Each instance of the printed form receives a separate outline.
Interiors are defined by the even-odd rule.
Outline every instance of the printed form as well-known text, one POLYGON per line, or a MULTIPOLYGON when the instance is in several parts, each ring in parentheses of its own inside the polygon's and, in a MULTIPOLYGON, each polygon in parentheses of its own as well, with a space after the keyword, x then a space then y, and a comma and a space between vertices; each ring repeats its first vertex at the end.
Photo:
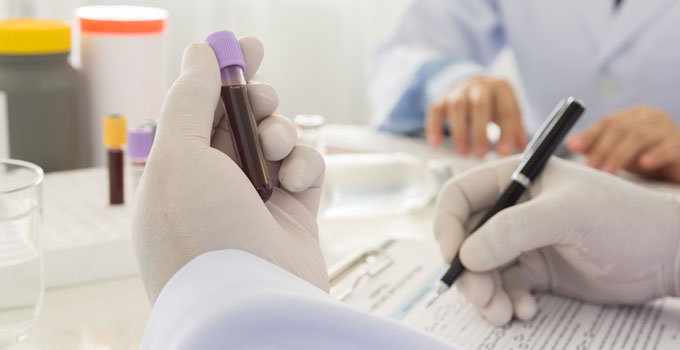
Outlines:
POLYGON ((534 349, 539 350, 614 350, 680 350, 680 299, 665 298, 645 305, 635 306, 604 306, 544 293, 536 294, 539 312, 531 321, 523 322, 516 320, 503 327, 494 327, 485 322, 479 311, 464 298, 454 286, 427 309, 427 301, 444 269, 436 243, 421 241, 400 241, 386 249, 394 258, 392 263, 380 273, 360 280, 349 278, 344 283, 352 283, 355 287, 352 293, 343 299, 346 303, 359 309, 394 318, 412 327, 423 330, 465 349, 504 350, 534 349))
POLYGON ((536 316, 529 322, 514 321, 503 327, 492 327, 485 322, 477 309, 466 301, 464 297, 454 288, 450 290, 433 305, 426 309, 426 299, 411 310, 402 321, 409 325, 432 333, 465 349, 503 350, 524 349, 556 350, 569 349, 581 350, 618 349, 629 350, 680 349, 680 299, 663 299, 650 304, 639 306, 606 306, 590 304, 567 298, 546 294, 537 294, 539 310, 536 316))

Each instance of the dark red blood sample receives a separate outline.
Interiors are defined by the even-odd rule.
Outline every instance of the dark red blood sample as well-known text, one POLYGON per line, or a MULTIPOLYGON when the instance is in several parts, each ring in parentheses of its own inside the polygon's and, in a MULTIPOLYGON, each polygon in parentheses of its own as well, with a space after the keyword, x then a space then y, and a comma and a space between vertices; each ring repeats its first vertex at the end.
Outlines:
POLYGON ((225 108, 233 139, 241 169, 251 181, 262 200, 266 202, 272 195, 273 189, 268 177, 266 165, 260 145, 257 130, 257 125, 250 107, 246 86, 242 85, 234 86, 222 86, 221 95, 225 108))
POLYGON ((122 149, 108 149, 108 160, 109 182, 110 204, 124 204, 124 188, 123 157, 123 153, 122 149))

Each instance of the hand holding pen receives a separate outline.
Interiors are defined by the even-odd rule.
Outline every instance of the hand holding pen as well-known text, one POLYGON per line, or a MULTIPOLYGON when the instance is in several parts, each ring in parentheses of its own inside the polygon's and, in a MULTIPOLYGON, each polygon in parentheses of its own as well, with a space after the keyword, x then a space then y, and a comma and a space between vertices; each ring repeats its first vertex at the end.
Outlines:
MULTIPOLYGON (((495 203, 486 213, 470 234, 474 233, 478 229, 493 216, 502 210, 514 205, 525 190, 530 187, 532 182, 541 172, 554 151, 583 112, 585 108, 581 102, 573 98, 569 98, 560 102, 560 103, 529 143, 526 149, 521 162, 511 177, 511 182, 495 203)), ((441 279, 428 305, 434 303, 440 295, 446 291, 465 270, 457 254, 452 261, 450 267, 441 279)))

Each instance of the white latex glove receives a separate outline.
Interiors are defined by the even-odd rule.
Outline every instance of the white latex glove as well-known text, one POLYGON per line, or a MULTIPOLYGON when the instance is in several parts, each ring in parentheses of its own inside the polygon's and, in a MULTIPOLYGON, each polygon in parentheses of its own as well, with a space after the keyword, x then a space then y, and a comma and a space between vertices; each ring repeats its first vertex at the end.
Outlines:
POLYGON ((500 325, 509 322, 513 315, 524 321, 536 315, 537 304, 530 291, 546 291, 591 302, 609 304, 638 304, 660 297, 680 295, 680 206, 678 198, 672 195, 643 188, 611 175, 556 158, 552 159, 518 204, 497 214, 464 242, 464 227, 472 224, 471 216, 485 212, 501 194, 521 159, 517 156, 469 172, 453 179, 445 186, 438 201, 435 217, 434 230, 445 260, 450 262, 460 247, 461 261, 470 272, 464 273, 457 285, 465 296, 479 308, 490 323, 500 325))
MULTIPOLYGON (((214 53, 208 45, 196 42, 185 49, 180 76, 169 90, 163 107, 154 145, 138 190, 133 223, 133 236, 140 270, 149 298, 153 303, 170 277, 189 261, 205 252, 224 249, 237 249, 251 253, 275 264, 326 291, 329 287, 326 268, 319 246, 316 218, 325 163, 320 154, 308 147, 296 146, 296 130, 288 119, 271 115, 277 107, 278 98, 272 87, 262 84, 248 84, 248 94, 254 114, 259 123, 258 130, 271 181, 275 187, 273 195, 267 203, 263 203, 249 180, 234 161, 234 155, 228 123, 216 110, 221 84, 218 65, 214 53)), ((263 45, 255 38, 243 38, 240 43, 247 66, 246 79, 250 80, 260 65, 263 55, 263 45)))

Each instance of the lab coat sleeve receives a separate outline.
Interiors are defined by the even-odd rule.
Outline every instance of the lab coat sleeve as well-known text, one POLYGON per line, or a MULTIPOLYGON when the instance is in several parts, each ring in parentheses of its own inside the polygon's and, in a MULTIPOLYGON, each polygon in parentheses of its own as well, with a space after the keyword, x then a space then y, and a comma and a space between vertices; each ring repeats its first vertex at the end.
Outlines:
POLYGON ((159 296, 152 311, 142 343, 141 349, 267 349, 271 348, 282 349, 450 349, 454 347, 420 331, 409 328, 394 321, 354 310, 337 301, 321 290, 288 272, 262 259, 248 253, 236 250, 221 250, 203 254, 187 264, 170 279, 159 296))
POLYGON ((375 57, 372 82, 370 87, 373 107, 373 123, 380 130, 404 134, 417 134, 423 131, 424 114, 427 106, 440 97, 454 84, 464 78, 482 74, 505 45, 505 40, 498 9, 497 0, 419 0, 410 7, 393 37, 378 49, 375 57))

